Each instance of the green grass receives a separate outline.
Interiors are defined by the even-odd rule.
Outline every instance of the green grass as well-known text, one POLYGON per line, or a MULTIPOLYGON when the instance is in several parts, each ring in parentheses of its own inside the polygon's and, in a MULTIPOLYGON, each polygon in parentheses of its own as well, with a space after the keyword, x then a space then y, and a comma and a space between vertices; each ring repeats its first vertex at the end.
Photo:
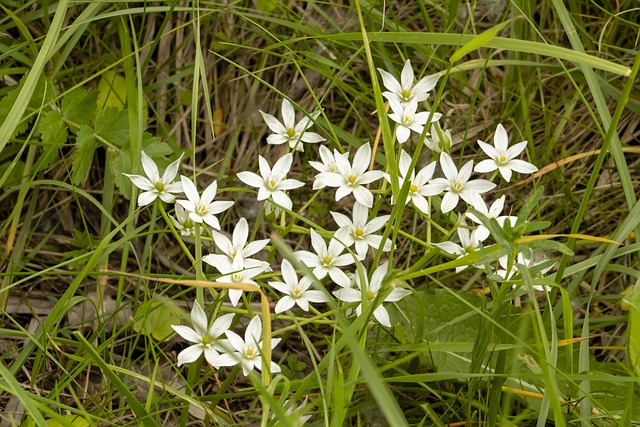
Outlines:
MULTIPOLYGON (((3 1, 0 16, 0 313, 0 425, 295 425, 290 409, 304 403, 300 415, 311 415, 308 426, 532 425, 639 425, 638 406, 638 279, 640 204, 637 200, 638 158, 638 38, 640 11, 633 1, 594 3, 553 1, 399 2, 260 2, 78 2, 3 1), (309 310, 273 313, 279 295, 267 283, 280 278, 280 261, 290 259, 301 274, 310 272, 292 253, 309 249, 309 227, 328 239, 337 228, 329 211, 349 213, 354 196, 335 202, 333 189, 310 190, 315 172, 306 161, 317 160, 317 147, 309 143, 295 158, 289 177, 305 181, 304 189, 290 191, 294 209, 283 216, 270 215, 235 174, 258 169, 258 154, 273 164, 288 148, 266 144, 268 130, 258 110, 279 117, 282 98, 291 99, 298 116, 322 110, 311 131, 321 133, 330 149, 353 154, 367 140, 374 146, 375 166, 391 176, 371 185, 375 199, 370 215, 391 215, 379 234, 395 242, 391 254, 373 251, 362 264, 371 271, 388 257, 394 269, 378 298, 364 303, 361 317, 349 312, 359 304, 340 303, 331 296, 334 284, 315 281, 314 287, 332 299, 309 310), (511 143, 529 140, 525 158, 541 169, 532 179, 517 173, 508 185, 494 174, 498 187, 485 197, 487 203, 506 193, 505 212, 521 217, 513 229, 485 221, 496 244, 456 260, 433 244, 458 239, 459 211, 440 214, 441 196, 430 197, 431 216, 405 204, 410 185, 400 185, 394 122, 387 120, 379 67, 397 76, 408 58, 417 76, 443 73, 427 104, 443 114, 442 125, 453 132, 452 160, 458 165, 485 158, 475 140, 491 142, 498 123, 505 124, 511 143), (195 180, 200 190, 216 178, 220 200, 234 200, 234 207, 218 215, 223 230, 231 232, 240 217, 248 218, 250 239, 271 238, 261 255, 274 269, 257 277, 265 293, 245 292, 237 308, 228 303, 226 287, 200 286, 220 275, 200 259, 214 250, 210 232, 201 229, 194 237, 182 237, 169 220, 174 205, 136 206, 137 190, 122 173, 142 174, 140 151, 150 153, 162 169, 185 152, 180 173, 195 180), (213 369, 203 359, 178 368, 176 355, 187 346, 169 324, 192 324, 188 313, 197 299, 210 317, 236 312, 233 329, 242 336, 249 319, 260 312, 280 343, 271 356, 284 373, 255 372, 245 378, 240 367, 213 369), (517 290, 485 271, 503 254, 514 258, 525 249, 556 267, 543 278, 523 267, 517 290), (397 303, 384 303, 391 315, 391 329, 372 321, 374 307, 394 285, 413 292, 397 303), (548 293, 534 292, 534 285, 549 285, 548 293), (480 265, 455 273, 456 266, 480 265)), ((419 170, 431 161, 432 153, 414 136, 402 147, 412 155, 411 168, 419 170)))

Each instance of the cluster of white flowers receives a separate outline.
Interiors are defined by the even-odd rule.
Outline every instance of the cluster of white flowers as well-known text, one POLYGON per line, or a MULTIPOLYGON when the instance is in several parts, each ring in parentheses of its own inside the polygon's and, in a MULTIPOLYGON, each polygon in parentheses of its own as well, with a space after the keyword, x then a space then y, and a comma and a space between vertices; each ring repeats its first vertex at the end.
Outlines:
MULTIPOLYGON (((297 308, 308 312, 313 304, 325 303, 332 295, 346 305, 355 306, 355 315, 360 316, 365 312, 381 325, 391 327, 391 319, 383 304, 403 299, 410 291, 394 285, 392 268, 389 260, 372 264, 372 255, 393 250, 393 241, 379 234, 390 219, 390 215, 377 215, 381 205, 368 186, 383 178, 391 180, 387 173, 371 168, 373 152, 369 143, 363 143, 355 152, 351 162, 349 153, 319 146, 320 161, 308 161, 318 173, 314 176, 313 189, 335 188, 335 201, 353 195, 351 215, 332 211, 331 215, 336 224, 335 231, 309 228, 311 250, 297 250, 293 255, 309 274, 299 277, 293 263, 284 258, 280 264, 280 280, 269 281, 268 286, 282 295, 275 307, 276 314, 297 308), (330 287, 329 280, 338 288, 332 292, 314 288, 318 282, 330 287)), ((408 189, 405 204, 411 203, 422 217, 430 217, 435 204, 443 215, 455 211, 462 200, 465 204, 456 224, 459 243, 445 241, 434 244, 444 252, 461 257, 479 250, 490 233, 479 218, 467 209, 471 208, 488 218, 494 218, 500 226, 516 225, 516 217, 502 214, 506 197, 499 197, 488 209, 483 197, 497 186, 491 181, 499 174, 509 183, 513 173, 534 173, 538 168, 518 158, 528 143, 524 141, 510 147, 506 131, 500 123, 496 128, 493 146, 478 140, 479 147, 490 158, 475 164, 471 159, 458 168, 451 156, 451 130, 443 130, 438 122, 443 116, 435 111, 417 112, 438 82, 439 74, 424 77, 414 84, 413 68, 407 59, 399 81, 391 73, 379 70, 387 90, 383 93, 391 109, 387 117, 396 123, 395 138, 402 145, 416 132, 429 150, 433 161, 418 170, 414 156, 400 148, 398 163, 400 189, 408 189), (471 177, 473 173, 494 173, 490 180, 471 177), (465 218, 475 222, 475 229, 466 225, 465 218), (430 125, 430 133, 424 131, 430 125)), ((252 257, 267 246, 269 239, 249 241, 249 224, 244 217, 238 221, 230 239, 223 233, 216 215, 230 208, 234 202, 214 200, 218 186, 215 180, 200 194, 194 181, 183 175, 175 182, 182 156, 168 166, 162 177, 152 159, 142 152, 142 165, 146 176, 128 175, 132 183, 143 191, 138 198, 138 205, 147 206, 158 198, 165 203, 176 203, 172 224, 184 236, 193 235, 197 227, 208 225, 216 252, 205 255, 201 260, 219 271, 216 281, 261 287, 256 278, 274 265, 252 257), (176 199, 182 192, 187 199, 176 199)), ((269 144, 288 144, 290 150, 271 165, 263 156, 258 157, 259 174, 252 171, 240 171, 236 177, 247 186, 257 189, 257 199, 276 206, 285 215, 295 209, 287 192, 305 186, 304 181, 288 178, 294 161, 294 152, 304 152, 304 143, 321 143, 325 138, 308 130, 321 112, 315 111, 296 123, 293 105, 286 98, 282 103, 282 122, 261 110, 262 117, 273 133, 266 138, 269 144)), ((240 364, 245 375, 254 369, 262 369, 261 351, 263 340, 261 318, 255 315, 250 321, 243 338, 231 330, 234 314, 218 316, 210 327, 204 309, 196 301, 191 312, 192 327, 177 325, 172 328, 192 345, 178 354, 178 365, 193 362, 203 354, 210 365, 216 368, 240 364)), ((506 280, 512 279, 516 270, 504 257, 494 272, 506 280)), ((239 304, 242 293, 238 288, 227 292, 234 308, 239 304)), ((515 259, 520 265, 533 266, 532 261, 521 254, 515 259)), ((391 204, 401 195, 384 193, 380 197, 390 196, 391 204)), ((280 372, 279 366, 270 360, 272 372, 280 372)), ((272 348, 281 340, 271 339, 272 348)), ((457 272, 469 266, 461 265, 457 272)))

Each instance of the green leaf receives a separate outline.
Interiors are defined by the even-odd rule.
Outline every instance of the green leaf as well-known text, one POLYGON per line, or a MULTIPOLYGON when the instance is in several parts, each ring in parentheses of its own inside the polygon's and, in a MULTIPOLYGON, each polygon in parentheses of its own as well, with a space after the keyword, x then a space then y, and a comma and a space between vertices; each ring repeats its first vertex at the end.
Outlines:
MULTIPOLYGON (((92 424, 86 419, 77 415, 61 415, 55 419, 52 418, 45 421, 48 427, 88 427, 92 424)), ((33 420, 30 420, 25 423, 25 427, 32 427, 36 425, 33 420)))
POLYGON ((130 158, 130 151, 126 149, 114 155, 112 160, 109 165, 113 174, 116 185, 120 192, 126 199, 130 199, 133 189, 130 179, 122 174, 127 173, 132 173, 132 168, 130 158))
POLYGON ((532 248, 539 248, 546 249, 559 252, 565 254, 569 256, 573 256, 574 252, 565 245, 561 243, 557 242, 553 240, 536 240, 528 243, 527 245, 532 248))
POLYGON ((126 82, 124 78, 113 71, 106 71, 103 74, 98 84, 98 89, 97 106, 99 110, 109 107, 114 107, 121 111, 124 107, 126 102, 126 82))
POLYGON ((633 291, 622 300, 628 304, 629 312, 629 324, 627 329, 628 335, 627 356, 630 366, 637 375, 640 375, 640 284, 637 283, 633 291))
POLYGON ((408 321, 405 326, 406 337, 415 343, 425 343, 425 354, 429 355, 437 371, 469 373, 471 353, 456 352, 463 357, 457 357, 452 354, 452 349, 457 348, 461 343, 465 343, 471 349, 479 331, 479 312, 475 312, 472 307, 482 308, 482 298, 468 293, 462 293, 455 295, 443 290, 422 290, 407 296, 397 303, 398 308, 403 312, 408 321), (445 345, 441 351, 431 351, 427 343, 445 345), (444 350, 447 343, 451 345, 449 351, 444 350))
POLYGON ((485 45, 491 41, 511 20, 507 20, 489 29, 474 37, 468 42, 453 53, 450 58, 450 63, 454 63, 462 58, 469 53, 485 45))
MULTIPOLYGON (((14 104, 17 99, 19 93, 20 87, 19 87, 8 92, 0 101, 0 123, 4 123, 8 116, 14 104)), ((29 121, 25 120, 19 122, 12 136, 13 137, 20 134, 25 132, 29 126, 29 121)))
POLYGON ((35 170, 42 170, 48 167, 55 159, 59 151, 67 141, 68 137, 67 127, 62 119, 62 115, 57 110, 51 110, 45 114, 40 123, 41 140, 43 145, 43 152, 34 166, 35 170))
POLYGON ((167 339, 175 333, 170 325, 176 325, 180 324, 179 309, 171 300, 163 300, 153 299, 145 302, 136 310, 135 317, 136 320, 133 327, 135 332, 152 337, 159 341, 163 341, 167 339))
POLYGON ((79 125, 87 124, 93 120, 95 115, 98 92, 94 90, 88 91, 82 88, 78 88, 65 96, 62 101, 61 109, 64 119, 72 123, 79 125))
POLYGON ((24 173, 25 163, 19 159, 15 164, 12 162, 8 162, 0 164, 0 188, 4 188, 3 189, 19 185, 22 179, 24 173))
POLYGON ((71 182, 76 186, 85 181, 92 161, 94 152, 97 146, 96 138, 93 129, 86 125, 80 127, 77 133, 76 150, 73 155, 72 161, 71 182))
POLYGON ((124 110, 121 111, 114 107, 108 107, 97 114, 95 122, 95 133, 100 138, 111 144, 121 147, 125 145, 129 140, 129 125, 127 112, 124 110))
POLYGON ((173 149, 165 142, 164 142, 159 138, 153 135, 148 132, 143 133, 142 148, 148 156, 155 160, 159 165, 158 160, 162 159, 162 157, 170 155, 174 153, 173 149))

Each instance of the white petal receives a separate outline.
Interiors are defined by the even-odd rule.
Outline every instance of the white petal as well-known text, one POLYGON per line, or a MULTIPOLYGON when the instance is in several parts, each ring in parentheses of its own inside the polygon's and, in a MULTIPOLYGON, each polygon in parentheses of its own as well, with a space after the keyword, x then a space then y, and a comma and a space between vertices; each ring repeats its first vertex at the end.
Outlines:
POLYGON ((264 186, 264 179, 257 174, 252 172, 244 171, 237 174, 238 179, 239 179, 244 183, 252 187, 259 188, 264 186))
POLYGON ((390 319, 387 310, 381 305, 374 310, 373 314, 376 320, 382 325, 387 327, 391 327, 390 319))
POLYGON ((141 153, 141 160, 144 172, 149 178, 153 183, 160 182, 160 177, 159 172, 157 166, 153 160, 143 151, 141 153))
POLYGON ((178 366, 187 363, 191 363, 199 358, 203 351, 203 345, 195 345, 187 348, 181 351, 178 355, 178 366))
POLYGON ((508 143, 508 137, 507 133, 502 124, 498 124, 494 137, 494 145, 496 149, 499 153, 504 153, 507 151, 508 143))
MULTIPOLYGON (((185 176, 181 176, 181 180, 183 187, 184 192, 186 196, 189 201, 195 204, 199 203, 200 199, 200 195, 199 194, 196 186, 190 179, 185 176)), ((186 206, 185 207, 183 203, 183 207, 188 210, 186 206)))

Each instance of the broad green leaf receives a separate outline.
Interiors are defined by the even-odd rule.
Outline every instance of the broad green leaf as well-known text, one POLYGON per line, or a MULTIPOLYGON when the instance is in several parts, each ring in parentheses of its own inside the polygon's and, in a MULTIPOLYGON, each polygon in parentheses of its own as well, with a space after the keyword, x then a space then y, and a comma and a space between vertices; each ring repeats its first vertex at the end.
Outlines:
POLYGON ((131 161, 130 158, 130 152, 127 148, 114 156, 109 166, 113 174, 116 186, 119 190, 121 195, 130 200, 133 188, 130 179, 122 174, 127 173, 132 173, 131 161))
POLYGON ((0 164, 0 188, 7 188, 19 185, 22 179, 24 173, 25 163, 19 159, 15 164, 12 162, 8 162, 0 164))
POLYGON ((143 133, 142 148, 148 156, 155 160, 158 165, 162 163, 157 161, 161 159, 164 156, 168 156, 173 154, 173 151, 170 146, 159 138, 153 135, 148 132, 143 133))
POLYGON ((93 129, 86 125, 80 127, 77 133, 76 150, 73 155, 72 161, 71 182, 75 185, 79 185, 83 183, 87 176, 93 157, 94 152, 97 146, 95 135, 93 129))
POLYGON ((627 329, 628 333, 627 358, 633 371, 640 376, 640 284, 636 284, 635 289, 622 300, 628 304, 629 318, 629 324, 627 329))
POLYGON ((103 74, 98 84, 98 89, 97 106, 99 111, 108 107, 116 107, 117 109, 122 110, 126 103, 126 82, 124 78, 113 71, 106 71, 103 74))
POLYGON ((274 11, 278 3, 274 0, 257 0, 257 2, 256 6, 258 10, 269 13, 274 11))
MULTIPOLYGON (((16 100, 18 96, 20 87, 12 90, 5 95, 0 101, 0 123, 4 123, 16 100)), ((29 125, 29 121, 25 120, 21 120, 15 130, 12 136, 19 135, 27 130, 29 125)))
POLYGON ((62 101, 61 107, 62 115, 66 121, 79 125, 87 124, 93 120, 95 115, 98 92, 94 90, 88 91, 82 88, 78 88, 65 96, 62 101))
POLYGON ((453 53, 450 58, 450 63, 454 63, 469 53, 485 45, 491 41, 510 21, 507 20, 489 29, 474 37, 468 42, 453 53))
POLYGON ((135 317, 136 320, 133 327, 136 332, 152 337, 159 341, 163 341, 167 339, 175 333, 170 325, 176 325, 180 324, 179 311, 178 307, 170 300, 163 300, 153 299, 145 302, 136 310, 135 317))
MULTIPOLYGON (((405 326, 405 333, 407 338, 415 343, 431 343, 435 344, 450 343, 452 350, 458 343, 467 343, 469 349, 471 349, 478 333, 479 318, 480 314, 473 311, 470 305, 479 309, 482 305, 481 298, 471 294, 463 293, 455 295, 443 290, 423 290, 407 296, 397 303, 398 308, 405 314, 399 317, 407 316, 408 322, 405 326)), ((447 372, 469 372, 471 353, 460 353, 456 356, 450 351, 431 351, 428 356, 432 359, 435 370, 447 372)))
POLYGON ((114 107, 108 107, 98 113, 95 122, 95 132, 98 137, 105 140, 107 143, 122 147, 129 141, 129 125, 127 112, 124 110, 121 111, 114 107))
MULTIPOLYGON (((86 419, 77 415, 62 415, 55 419, 50 419, 46 420, 46 425, 50 427, 88 427, 92 424, 86 419)), ((25 425, 27 427, 31 427, 36 425, 33 420, 29 420, 25 425)))
POLYGON ((68 134, 66 126, 59 111, 55 110, 51 110, 45 114, 40 123, 40 130, 43 147, 43 152, 34 166, 34 170, 42 170, 48 167, 55 159, 61 147, 67 142, 68 134))

